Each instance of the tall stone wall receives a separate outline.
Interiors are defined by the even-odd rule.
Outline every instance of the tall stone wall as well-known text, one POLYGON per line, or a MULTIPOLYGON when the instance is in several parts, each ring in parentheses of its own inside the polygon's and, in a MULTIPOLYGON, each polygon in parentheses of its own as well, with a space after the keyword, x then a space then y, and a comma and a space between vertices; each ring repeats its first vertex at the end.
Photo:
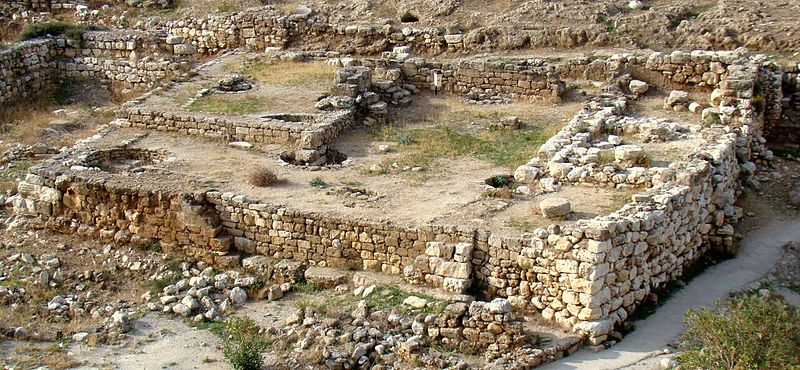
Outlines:
POLYGON ((4 105, 34 97, 50 88, 56 75, 56 44, 51 40, 33 40, 19 43, 8 49, 0 50, 0 104, 4 105))
POLYGON ((47 90, 59 80, 78 80, 83 79, 104 80, 125 88, 151 88, 180 74, 192 65, 188 60, 165 52, 164 42, 150 34, 139 32, 86 32, 83 43, 61 38, 45 38, 16 43, 12 47, 0 51, 0 103, 10 103, 38 95, 47 90))
POLYGON ((791 62, 783 65, 781 83, 782 91, 779 109, 773 109, 773 113, 766 122, 767 128, 767 137, 771 143, 781 143, 800 144, 800 63, 796 62, 791 62))
POLYGON ((461 94, 476 93, 491 95, 503 95, 515 98, 538 98, 559 101, 565 90, 565 84, 555 72, 555 67, 543 61, 536 63, 500 61, 462 61, 455 63, 443 63, 421 58, 411 58, 401 61, 395 61, 390 59, 368 60, 364 63, 374 68, 399 70, 404 81, 421 89, 434 89, 434 73, 440 74, 441 82, 440 92, 461 94))
POLYGON ((42 172, 40 176, 34 173, 29 174, 18 189, 21 196, 15 205, 18 214, 34 214, 47 216, 47 227, 64 232, 142 245, 149 245, 156 241, 160 241, 187 254, 213 262, 225 264, 225 252, 231 247, 230 239, 220 235, 221 230, 219 217, 205 201, 202 195, 153 189, 147 186, 138 187, 129 183, 95 177, 70 176, 53 178, 51 173, 42 172))

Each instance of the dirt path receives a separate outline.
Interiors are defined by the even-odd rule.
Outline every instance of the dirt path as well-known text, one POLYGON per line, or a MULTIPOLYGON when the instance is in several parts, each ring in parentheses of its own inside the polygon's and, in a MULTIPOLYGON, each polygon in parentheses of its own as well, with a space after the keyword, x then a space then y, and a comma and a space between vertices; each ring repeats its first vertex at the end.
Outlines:
POLYGON ((69 350, 73 357, 83 362, 77 369, 98 369, 103 368, 126 369, 212 369, 228 368, 222 355, 220 339, 209 331, 191 328, 182 321, 166 318, 158 314, 149 314, 135 321, 135 329, 128 334, 133 340, 126 347, 100 346, 94 347, 78 343, 72 345, 69 350))
POLYGON ((730 292, 758 279, 770 271, 781 256, 781 246, 791 240, 800 241, 800 217, 775 218, 767 217, 759 228, 750 231, 742 242, 742 250, 735 258, 721 263, 710 268, 677 293, 655 313, 644 320, 636 322, 636 330, 624 338, 622 342, 607 350, 596 353, 581 351, 549 365, 541 367, 542 370, 566 369, 617 369, 631 366, 653 356, 678 338, 684 329, 683 320, 687 310, 694 307, 707 307, 713 305, 715 301, 726 299, 730 292))

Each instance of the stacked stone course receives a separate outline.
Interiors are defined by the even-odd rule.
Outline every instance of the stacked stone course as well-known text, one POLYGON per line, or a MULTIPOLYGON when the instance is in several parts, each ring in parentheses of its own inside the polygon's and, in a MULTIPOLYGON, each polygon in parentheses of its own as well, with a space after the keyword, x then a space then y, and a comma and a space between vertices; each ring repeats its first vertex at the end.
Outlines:
POLYGON ((477 92, 490 96, 501 95, 517 98, 532 98, 559 101, 565 90, 565 84, 555 72, 555 67, 543 61, 534 64, 525 62, 485 61, 463 61, 456 63, 441 63, 421 58, 411 58, 401 61, 389 59, 369 60, 364 63, 372 68, 395 69, 401 71, 403 80, 419 89, 434 90, 434 73, 440 74, 441 80, 441 86, 438 90, 445 93, 467 94, 477 92))
POLYGON ((16 44, 11 48, 0 51, 0 104, 4 105, 35 96, 51 87, 56 74, 55 45, 51 40, 35 40, 16 44))

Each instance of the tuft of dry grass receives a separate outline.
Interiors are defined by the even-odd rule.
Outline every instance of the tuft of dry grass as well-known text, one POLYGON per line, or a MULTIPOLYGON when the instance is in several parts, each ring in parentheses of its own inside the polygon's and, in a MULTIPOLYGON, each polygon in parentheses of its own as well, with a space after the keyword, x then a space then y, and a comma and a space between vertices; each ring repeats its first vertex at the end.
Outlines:
POLYGON ((140 96, 145 92, 145 90, 139 89, 112 89, 112 102, 116 104, 122 104, 140 96))
POLYGON ((39 141, 43 129, 48 127, 53 118, 52 111, 56 108, 50 99, 42 98, 37 98, 30 102, 23 102, 4 107, 0 112, 0 134, 7 139, 13 141, 21 142, 25 144, 33 144, 39 141))
POLYGON ((268 187, 276 184, 280 181, 278 177, 272 170, 265 167, 257 167, 250 173, 249 178, 249 183, 254 186, 259 187, 268 187))
POLYGON ((71 357, 67 354, 66 349, 61 347, 57 344, 24 344, 14 348, 9 359, 11 363, 15 364, 21 368, 37 368, 41 366, 50 369, 67 369, 77 367, 84 363, 71 357))
POLYGON ((189 111, 219 113, 233 115, 241 115, 259 112, 266 112, 271 110, 274 106, 273 101, 266 99, 261 99, 253 96, 245 97, 241 97, 226 95, 212 95, 199 98, 192 103, 189 107, 189 111))
POLYGON ((44 142, 56 146, 69 145, 93 130, 99 125, 107 123, 116 116, 112 110, 95 110, 83 104, 69 102, 71 91, 67 88, 60 87, 49 93, 45 93, 30 100, 7 105, 0 108, 0 137, 3 143, 0 147, 0 151, 5 151, 13 143, 17 142, 28 145, 44 142), (72 119, 79 128, 75 131, 64 134, 46 136, 45 131, 50 128, 50 123, 59 118, 53 115, 53 111, 60 108, 67 108, 67 110, 80 112, 74 117, 81 117, 77 119, 72 119))
POLYGON ((331 86, 337 67, 328 63, 322 62, 302 62, 279 61, 271 63, 261 63, 252 65, 246 68, 244 72, 248 77, 258 82, 270 85, 274 85, 288 87, 300 87, 308 89, 325 90, 331 86))
POLYGON ((488 189, 483 192, 484 196, 489 198, 504 199, 513 199, 513 193, 511 189, 507 187, 502 187, 504 188, 488 189))
MULTIPOLYGON (((633 100, 631 108, 634 114, 641 116, 662 118, 674 121, 682 121, 692 123, 699 123, 700 119, 700 115, 688 111, 678 112, 664 108, 664 100, 668 94, 654 94, 641 97, 637 100, 633 100)), ((690 92, 690 97, 689 101, 697 102, 703 104, 708 103, 708 97, 696 92, 690 92)))

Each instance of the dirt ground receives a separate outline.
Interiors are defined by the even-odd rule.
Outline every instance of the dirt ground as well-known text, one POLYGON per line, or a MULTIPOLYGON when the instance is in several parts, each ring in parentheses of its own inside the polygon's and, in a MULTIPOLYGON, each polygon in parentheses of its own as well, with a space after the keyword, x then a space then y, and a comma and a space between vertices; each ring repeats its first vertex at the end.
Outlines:
POLYGON ((179 83, 150 96, 137 105, 157 110, 179 110, 210 114, 257 118, 266 113, 301 113, 316 112, 314 105, 318 99, 329 91, 336 67, 323 62, 265 62, 257 54, 234 52, 230 52, 204 64, 197 70, 197 74, 188 81, 179 83), (224 92, 217 89, 220 79, 230 74, 240 74, 246 76, 253 89, 239 92, 224 92), (208 91, 203 97, 199 95, 202 90, 208 91))

